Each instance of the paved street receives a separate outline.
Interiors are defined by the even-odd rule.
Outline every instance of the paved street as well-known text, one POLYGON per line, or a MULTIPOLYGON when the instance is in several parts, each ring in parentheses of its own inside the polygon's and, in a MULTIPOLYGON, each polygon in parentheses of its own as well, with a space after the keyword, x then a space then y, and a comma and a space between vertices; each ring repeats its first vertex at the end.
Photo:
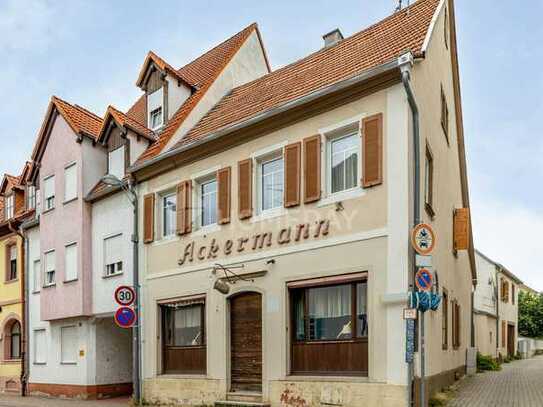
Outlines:
POLYGON ((48 398, 28 397, 21 397, 5 395, 0 395, 0 407, 126 407, 130 405, 128 398, 119 398, 107 400, 90 401, 78 400, 72 400, 48 398))
POLYGON ((466 379, 460 384, 456 398, 448 404, 448 407, 484 407, 488 406, 521 407, 543 407, 543 357, 536 358, 517 361, 502 365, 503 369, 499 372, 488 372, 466 379))

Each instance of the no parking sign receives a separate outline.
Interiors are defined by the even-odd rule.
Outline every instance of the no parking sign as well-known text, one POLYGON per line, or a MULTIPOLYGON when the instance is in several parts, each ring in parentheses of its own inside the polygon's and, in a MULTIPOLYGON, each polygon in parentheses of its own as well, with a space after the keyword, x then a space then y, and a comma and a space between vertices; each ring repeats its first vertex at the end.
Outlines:
POLYGON ((119 327, 124 328, 131 328, 135 324, 136 320, 136 315, 134 309, 129 307, 120 307, 115 314, 115 321, 119 327))

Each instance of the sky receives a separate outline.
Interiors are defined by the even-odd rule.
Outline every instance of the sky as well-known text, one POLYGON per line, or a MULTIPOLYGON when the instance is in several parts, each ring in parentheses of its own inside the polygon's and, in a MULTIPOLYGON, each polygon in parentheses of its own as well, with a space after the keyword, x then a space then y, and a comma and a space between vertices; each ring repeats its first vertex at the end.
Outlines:
MULTIPOLYGON (((0 0, 0 57, 2 64, 0 85, 0 173, 18 174, 31 152, 51 95, 56 95, 102 115, 109 104, 125 111, 141 92, 134 83, 148 50, 153 50, 174 66, 181 66, 251 23, 258 22, 273 69, 298 59, 322 47, 322 35, 337 27, 348 36, 392 13, 398 0, 325 0, 223 1, 203 1, 196 2, 156 0, 151 3, 143 0, 0 0)), ((540 65, 543 61, 543 25, 540 20, 543 10, 543 0, 533 0, 520 3, 502 0, 456 0, 456 12, 464 119, 474 238, 477 248, 492 259, 501 263, 535 289, 543 290, 543 176, 543 76, 540 65)))

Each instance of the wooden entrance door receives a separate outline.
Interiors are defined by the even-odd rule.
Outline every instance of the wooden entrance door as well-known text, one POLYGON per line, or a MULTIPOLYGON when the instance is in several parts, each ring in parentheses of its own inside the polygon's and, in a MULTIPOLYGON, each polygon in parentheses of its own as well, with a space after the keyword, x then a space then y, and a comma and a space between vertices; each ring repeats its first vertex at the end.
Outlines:
POLYGON ((507 328, 507 348, 508 356, 514 356, 515 344, 515 326, 513 325, 509 325, 508 323, 507 328))
POLYGON ((251 292, 240 294, 231 298, 230 302, 231 362, 231 391, 239 391, 262 392, 262 312, 261 295, 257 293, 251 292))

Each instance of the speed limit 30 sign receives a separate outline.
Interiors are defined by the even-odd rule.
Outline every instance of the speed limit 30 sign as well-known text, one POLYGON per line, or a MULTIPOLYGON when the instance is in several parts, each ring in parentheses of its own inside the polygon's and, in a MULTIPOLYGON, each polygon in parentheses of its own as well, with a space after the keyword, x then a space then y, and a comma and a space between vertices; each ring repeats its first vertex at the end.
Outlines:
POLYGON ((115 291, 114 298, 115 296, 115 300, 119 305, 124 306, 129 306, 133 304, 136 296, 135 291, 132 287, 128 286, 119 286, 115 291))

